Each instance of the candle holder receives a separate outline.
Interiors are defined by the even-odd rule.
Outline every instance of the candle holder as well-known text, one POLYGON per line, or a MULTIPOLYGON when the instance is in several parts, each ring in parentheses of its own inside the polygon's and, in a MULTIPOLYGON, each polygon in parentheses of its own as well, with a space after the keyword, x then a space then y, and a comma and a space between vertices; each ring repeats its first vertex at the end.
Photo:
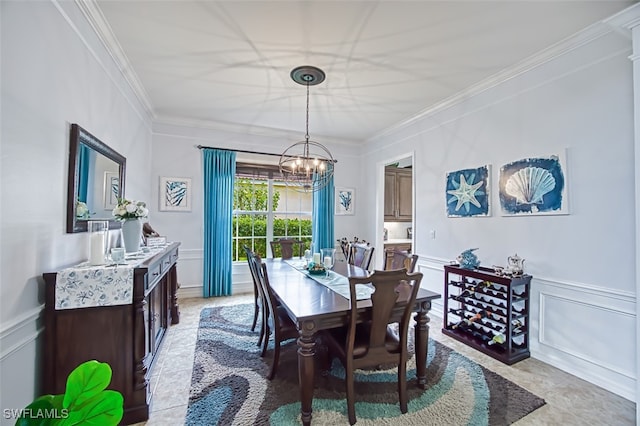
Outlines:
POLYGON ((105 263, 105 257, 107 249, 109 221, 88 221, 89 245, 89 264, 94 265, 101 265, 105 263))

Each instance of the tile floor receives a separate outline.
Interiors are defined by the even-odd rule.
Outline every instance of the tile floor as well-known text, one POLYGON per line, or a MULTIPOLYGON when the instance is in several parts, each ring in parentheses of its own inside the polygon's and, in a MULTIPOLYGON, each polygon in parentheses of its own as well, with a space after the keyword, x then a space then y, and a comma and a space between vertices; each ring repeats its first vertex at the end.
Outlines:
MULTIPOLYGON (((508 366, 442 334, 439 327, 441 319, 431 315, 430 337, 451 347, 473 360, 507 378, 546 400, 545 405, 519 421, 516 426, 560 425, 565 426, 590 424, 602 426, 607 425, 616 426, 635 425, 635 403, 618 396, 578 378, 532 358, 508 366)), ((169 328, 152 373, 151 382, 153 395, 150 419, 137 425, 162 425, 173 426, 183 424, 187 406, 193 359, 200 311, 203 307, 240 303, 250 303, 253 299, 249 294, 229 297, 204 299, 180 299, 180 323, 169 328)))

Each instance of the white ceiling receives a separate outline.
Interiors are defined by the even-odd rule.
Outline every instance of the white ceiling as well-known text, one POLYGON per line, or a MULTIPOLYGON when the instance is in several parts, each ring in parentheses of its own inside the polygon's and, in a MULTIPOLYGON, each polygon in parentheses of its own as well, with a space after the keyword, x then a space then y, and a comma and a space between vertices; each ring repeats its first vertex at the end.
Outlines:
POLYGON ((390 0, 374 1, 242 1, 189 1, 97 0, 93 5, 93 19, 110 29, 119 47, 111 45, 117 57, 119 48, 125 57, 124 69, 158 121, 230 125, 248 129, 264 127, 304 133, 306 88, 290 80, 289 72, 300 64, 321 67, 328 74, 324 83, 311 87, 309 134, 320 142, 322 136, 340 140, 362 141, 413 117, 431 107, 557 43, 583 29, 626 8, 632 1, 533 0, 409 1, 390 0))

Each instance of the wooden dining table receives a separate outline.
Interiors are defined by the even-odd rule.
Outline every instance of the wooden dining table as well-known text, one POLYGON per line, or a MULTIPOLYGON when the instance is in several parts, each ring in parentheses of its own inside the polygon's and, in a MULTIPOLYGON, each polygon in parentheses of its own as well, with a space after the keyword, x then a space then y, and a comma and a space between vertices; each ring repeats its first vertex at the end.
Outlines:
MULTIPOLYGON (((350 306, 349 300, 330 288, 309 277, 307 272, 299 268, 304 260, 296 259, 284 260, 276 258, 262 260, 266 264, 270 283, 275 295, 299 330, 298 344, 298 368, 301 406, 301 420, 304 425, 310 425, 312 416, 312 407, 315 373, 316 338, 319 331, 347 325, 350 306)), ((415 346, 417 385, 424 390, 427 382, 426 373, 426 366, 429 331, 427 314, 431 307, 431 302, 441 297, 440 294, 421 288, 418 293, 414 307, 415 315, 415 346)), ((332 269, 336 273, 348 278, 368 276, 369 272, 343 261, 336 263, 332 269)), ((358 300, 358 321, 366 321, 370 319, 371 311, 371 299, 358 300)), ((408 296, 401 291, 393 316, 399 319, 405 306, 401 301, 408 296)))

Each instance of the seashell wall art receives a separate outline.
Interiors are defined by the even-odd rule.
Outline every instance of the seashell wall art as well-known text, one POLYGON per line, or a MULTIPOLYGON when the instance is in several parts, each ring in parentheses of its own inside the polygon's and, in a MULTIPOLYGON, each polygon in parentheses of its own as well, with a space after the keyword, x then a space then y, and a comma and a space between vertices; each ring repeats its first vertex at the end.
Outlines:
POLYGON ((499 195, 502 213, 504 215, 568 214, 568 207, 566 177, 566 163, 564 159, 564 153, 542 157, 527 158, 503 165, 500 170, 499 187, 499 195))

